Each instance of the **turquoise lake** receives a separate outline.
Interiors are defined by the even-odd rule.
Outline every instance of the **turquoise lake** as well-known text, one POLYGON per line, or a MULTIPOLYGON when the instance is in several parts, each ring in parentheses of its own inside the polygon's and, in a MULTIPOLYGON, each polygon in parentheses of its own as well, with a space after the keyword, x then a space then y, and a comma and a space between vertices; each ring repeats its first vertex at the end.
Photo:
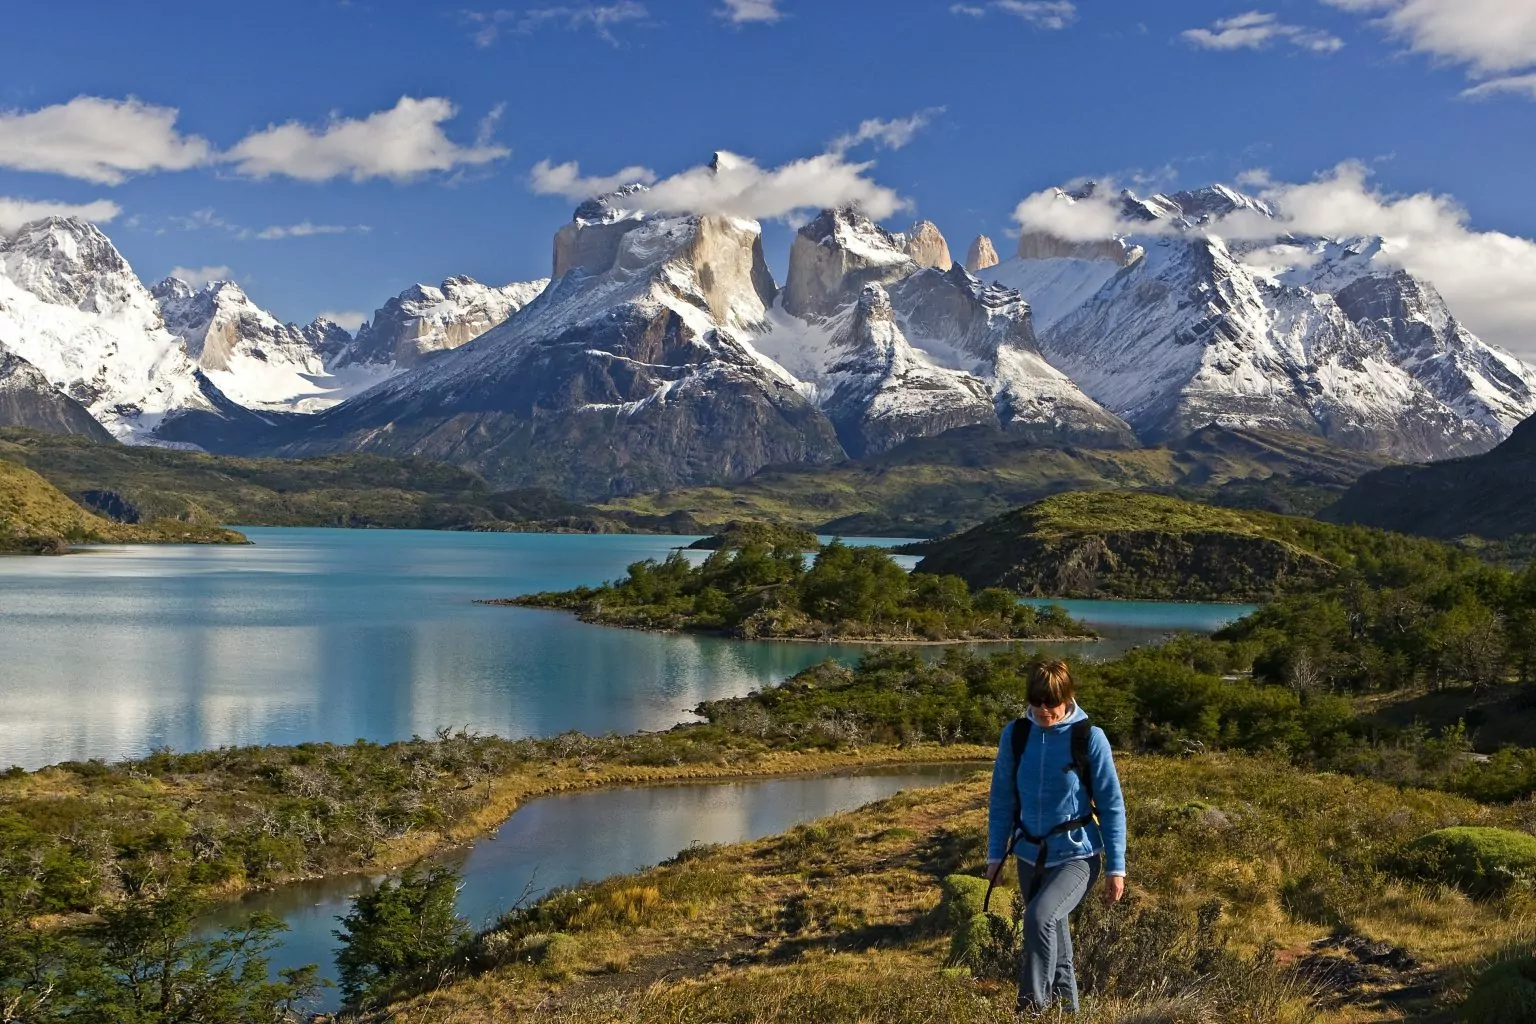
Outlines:
MULTIPOLYGON (((853 662, 868 648, 653 634, 585 625, 565 613, 476 605, 474 600, 597 583, 620 576, 633 560, 659 558, 692 538, 248 528, 253 545, 236 547, 108 547, 57 558, 0 558, 0 764, 33 768, 70 759, 138 757, 161 746, 189 750, 231 745, 398 739, 459 725, 508 737, 660 729, 689 719, 697 703, 770 685, 827 656, 853 662)), ((1109 655, 1172 630, 1209 630, 1248 611, 1242 606, 1073 601, 1068 608, 1106 634, 1104 643, 1072 648, 1109 655)))

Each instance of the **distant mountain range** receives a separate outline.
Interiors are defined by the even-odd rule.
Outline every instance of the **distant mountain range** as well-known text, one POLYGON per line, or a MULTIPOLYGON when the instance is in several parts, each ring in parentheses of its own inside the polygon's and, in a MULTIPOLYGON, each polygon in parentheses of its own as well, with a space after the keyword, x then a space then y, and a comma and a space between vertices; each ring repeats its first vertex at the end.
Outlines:
MULTIPOLYGON (((328 321, 285 325, 228 281, 195 288, 171 278, 147 289, 97 227, 65 217, 37 221, 0 240, 0 423, 240 454, 314 455, 348 450, 428 457, 470 468, 498 488, 548 486, 581 500, 744 479, 767 465, 826 466, 960 428, 998 429, 1019 442, 1124 447, 1175 440, 1207 426, 1311 433, 1362 452, 1422 461, 1484 452, 1536 411, 1536 371, 1469 334, 1431 286, 1390 263, 1378 239, 1272 238, 1238 243, 1215 234, 1226 215, 1273 217, 1266 203, 1222 186, 1150 197, 1116 196, 1126 220, 1147 229, 1082 243, 1026 232, 1013 259, 1000 262, 991 239, 976 238, 959 265, 938 227, 926 221, 894 234, 853 210, 826 210, 796 233, 782 289, 767 266, 757 223, 729 217, 652 214, 638 184, 584 204, 555 237, 553 279, 491 287, 460 276, 390 297, 355 335, 328 321)), ((1068 205, 1093 196, 1082 190, 1057 195, 1068 205)))

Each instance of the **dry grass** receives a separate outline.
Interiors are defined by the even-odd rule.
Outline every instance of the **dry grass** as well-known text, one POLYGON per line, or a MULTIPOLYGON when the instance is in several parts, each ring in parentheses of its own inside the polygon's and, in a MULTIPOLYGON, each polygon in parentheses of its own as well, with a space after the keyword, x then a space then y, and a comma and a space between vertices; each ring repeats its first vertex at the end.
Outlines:
MULTIPOLYGON (((984 855, 985 773, 963 783, 907 793, 758 842, 697 851, 659 868, 561 894, 509 916, 480 942, 478 972, 393 1008, 402 1024, 468 1024, 513 1019, 549 1024, 622 1021, 637 1024, 756 1024, 769 1021, 974 1022, 1011 1020, 1012 988, 944 969, 948 940, 937 925, 938 881, 945 873, 979 871, 984 855)), ((1307 775, 1273 761, 1229 756, 1183 759, 1131 757, 1121 764, 1131 810, 1132 901, 1118 909, 1122 944, 1081 951, 1102 961, 1133 949, 1152 959, 1191 941, 1200 908, 1217 899, 1221 963, 1201 985, 1141 984, 1139 991, 1104 989, 1086 1001, 1084 1024, 1176 1024, 1229 1021, 1263 1024, 1442 1018, 1489 956, 1532 939, 1529 896, 1475 903, 1454 890, 1401 882, 1386 867, 1401 842, 1447 823, 1528 824, 1529 808, 1491 808, 1440 793, 1409 791, 1331 776, 1307 775), (1404 947, 1423 967, 1316 997, 1290 966, 1335 929, 1404 947)), ((1098 923, 1108 920, 1096 909, 1080 924, 1087 944, 1104 942, 1098 923)))

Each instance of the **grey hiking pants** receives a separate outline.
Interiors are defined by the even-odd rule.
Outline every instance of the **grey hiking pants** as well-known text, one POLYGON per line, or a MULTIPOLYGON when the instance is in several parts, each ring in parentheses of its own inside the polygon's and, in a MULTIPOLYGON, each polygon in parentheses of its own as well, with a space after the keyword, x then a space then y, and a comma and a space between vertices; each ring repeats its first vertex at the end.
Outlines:
MULTIPOLYGON (((1069 924, 1069 916, 1092 888, 1100 873, 1100 858, 1069 861, 1044 872, 1039 890, 1027 906, 1023 924, 1023 944, 1020 967, 1019 1009, 1024 1010, 1042 1010, 1058 1002, 1071 1012, 1078 1010, 1078 997, 1069 924)), ((1027 886, 1034 865, 1019 861, 1021 883, 1027 886)))

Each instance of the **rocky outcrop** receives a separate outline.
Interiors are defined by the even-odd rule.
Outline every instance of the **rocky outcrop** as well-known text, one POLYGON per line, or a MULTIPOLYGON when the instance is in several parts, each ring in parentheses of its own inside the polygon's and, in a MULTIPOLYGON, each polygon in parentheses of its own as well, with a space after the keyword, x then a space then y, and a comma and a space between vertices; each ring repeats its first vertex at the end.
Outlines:
POLYGON ((947 242, 937 226, 931 221, 923 220, 918 222, 906 233, 902 236, 904 252, 920 267, 947 270, 954 264, 947 242))
POLYGON ((593 275, 607 272, 614 264, 623 236, 644 222, 644 212, 626 207, 625 200, 645 190, 643 185, 632 184, 600 199, 589 200, 578 207, 572 220, 557 231, 553 243, 552 278, 557 280, 576 268, 593 275))
POLYGON ((784 310, 802 319, 825 318, 857 300, 865 284, 890 284, 920 269, 916 261, 905 251, 904 242, 854 209, 826 210, 798 231, 791 246, 788 276, 783 295, 784 310))
POLYGON ((0 345, 0 426, 23 427, 52 433, 82 435, 101 442, 112 442, 112 436, 81 404, 60 391, 32 364, 0 345))
POLYGON ((989 386, 969 373, 938 367, 920 358, 903 335, 886 290, 876 283, 865 285, 856 306, 844 315, 844 322, 832 341, 840 354, 830 368, 831 392, 822 406, 849 455, 856 458, 885 452, 912 438, 930 436, 963 426, 998 424, 989 386))
POLYGON ((400 369, 410 368, 439 353, 458 348, 501 323, 543 291, 549 279, 514 283, 501 287, 486 286, 467 276, 454 276, 437 285, 416 284, 387 301, 327 365, 333 369, 354 365, 392 365, 400 369))
POLYGON ((990 237, 984 234, 978 236, 971 244, 967 253, 965 264, 965 268, 968 272, 973 273, 995 266, 1001 261, 990 237))
POLYGON ((474 469, 498 488, 548 485, 570 496, 591 498, 742 478, 771 463, 823 464, 845 457, 829 420, 802 395, 799 382, 755 352, 748 332, 765 321, 774 294, 756 223, 723 217, 670 217, 620 211, 629 192, 583 205, 558 246, 572 267, 529 304, 482 336, 333 409, 260 440, 287 455, 353 450, 420 455, 474 469), (582 238, 588 230, 599 233, 596 243, 582 238))
POLYGON ((1102 492, 1059 495, 998 517, 961 534, 924 545, 917 572, 960 575, 974 589, 999 586, 1031 597, 1260 601, 1321 584, 1337 576, 1337 566, 1283 538, 1288 531, 1285 518, 1211 508, 1154 495, 1102 492))

